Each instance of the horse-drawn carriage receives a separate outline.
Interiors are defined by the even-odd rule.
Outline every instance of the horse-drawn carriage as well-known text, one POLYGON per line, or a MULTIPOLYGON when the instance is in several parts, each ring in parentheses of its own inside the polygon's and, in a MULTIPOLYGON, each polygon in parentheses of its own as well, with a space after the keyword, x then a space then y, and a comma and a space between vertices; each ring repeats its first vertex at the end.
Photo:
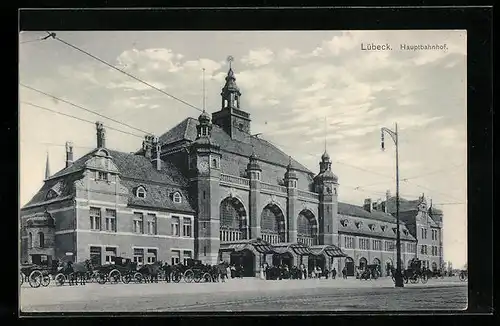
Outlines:
MULTIPOLYGON (((420 280, 423 284, 427 283, 429 276, 427 271, 422 265, 422 261, 416 258, 414 258, 410 261, 410 265, 409 268, 404 271, 403 276, 405 283, 408 283, 408 281, 413 284, 417 284, 420 280)), ((393 281, 394 279, 394 274, 393 276, 393 281)))
POLYGON ((359 278, 361 280, 378 279, 380 275, 380 268, 378 264, 373 264, 369 265, 366 265, 364 269, 361 272, 359 278))
POLYGON ((100 284, 104 284, 109 281, 111 283, 117 283, 121 281, 126 284, 130 283, 131 279, 138 283, 142 281, 143 277, 142 274, 137 271, 137 262, 132 262, 130 258, 116 257, 112 257, 111 263, 98 266, 93 266, 93 269, 97 276, 97 282, 100 284))
POLYGON ((460 281, 464 282, 468 280, 468 270, 461 270, 459 274, 459 277, 460 281))
POLYGON ((26 280, 32 288, 37 288, 41 286, 46 287, 50 284, 51 278, 54 268, 50 265, 26 264, 22 264, 20 268, 20 285, 22 285, 26 280))
POLYGON ((185 282, 190 283, 194 280, 197 283, 201 282, 201 280, 208 282, 212 281, 211 267, 203 265, 203 264, 200 260, 190 259, 186 260, 186 269, 183 274, 183 279, 184 277, 185 282))

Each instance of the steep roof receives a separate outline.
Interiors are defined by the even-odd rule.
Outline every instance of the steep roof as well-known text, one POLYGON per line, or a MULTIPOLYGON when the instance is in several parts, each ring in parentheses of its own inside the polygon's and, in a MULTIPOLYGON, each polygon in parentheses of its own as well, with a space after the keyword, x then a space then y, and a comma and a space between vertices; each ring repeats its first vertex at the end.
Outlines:
POLYGON ((381 221, 391 223, 396 223, 395 217, 390 214, 379 211, 372 210, 372 212, 367 211, 363 207, 346 203, 338 202, 338 213, 344 215, 367 218, 369 219, 381 221))
MULTIPOLYGON (((106 149, 109 153, 113 162, 117 167, 120 174, 122 184, 127 187, 129 194, 129 204, 134 205, 148 207, 154 207, 189 212, 194 211, 189 202, 187 192, 185 189, 188 185, 188 181, 178 169, 176 166, 169 162, 162 161, 161 166, 161 171, 157 170, 147 157, 143 156, 106 149), (145 199, 135 197, 134 190, 140 185, 147 187, 147 195, 145 199), (183 203, 173 203, 172 199, 169 195, 178 190, 183 196, 183 203)), ((58 193, 57 199, 64 197, 73 195, 73 185, 76 180, 82 178, 82 174, 77 172, 83 171, 88 160, 92 158, 94 154, 98 149, 94 149, 77 160, 70 166, 59 171, 47 180, 42 187, 26 205, 27 206, 42 203, 47 201, 47 195, 51 189, 58 193)))
POLYGON ((129 191, 128 205, 137 206, 148 208, 158 208, 193 213, 194 211, 190 204, 188 193, 185 189, 173 186, 169 186, 147 183, 147 182, 125 179, 124 178, 121 182, 129 191), (135 197, 135 191, 139 186, 143 186, 146 191, 146 197, 144 198, 135 197), (174 204, 172 194, 178 191, 182 197, 182 203, 175 203, 174 204))
POLYGON ((186 187, 188 185, 188 181, 178 169, 176 166, 169 162, 161 161, 161 171, 158 171, 153 165, 149 159, 143 156, 111 150, 108 151, 121 174, 122 177, 146 181, 165 183, 182 187, 186 187))
MULTIPOLYGON (((254 152, 260 160, 263 160, 286 167, 289 163, 289 155, 288 155, 267 141, 261 138, 249 136, 246 140, 237 140, 230 137, 223 129, 212 123, 212 137, 220 146, 222 150, 236 153, 248 157, 254 152)), ((191 142, 195 140, 197 135, 196 125, 200 122, 193 118, 187 118, 159 137, 160 144, 169 144, 182 141, 187 141, 191 142)), ((308 169, 297 161, 292 158, 292 163, 295 169, 309 173, 313 173, 308 169)))
POLYGON ((50 203, 51 199, 46 198, 48 194, 52 189, 57 193, 57 197, 52 199, 56 200, 74 195, 74 182, 82 177, 79 173, 66 176, 65 178, 54 179, 50 179, 44 182, 42 186, 39 190, 23 208, 25 208, 33 205, 40 204, 45 202, 50 203))
MULTIPOLYGON (((388 238, 396 238, 396 234, 393 230, 396 225, 396 219, 390 214, 378 211, 367 212, 363 207, 350 204, 338 202, 338 214, 341 215, 338 221, 339 232, 360 234, 371 237, 376 236, 388 238), (349 222, 344 226, 341 222, 347 218, 349 222), (374 224, 374 230, 370 229, 370 224, 374 224), (383 231, 381 226, 387 227, 383 231), (361 224, 357 225, 355 224, 361 221, 361 224)), ((401 223, 400 228, 401 232, 406 229, 409 231, 408 234, 400 233, 402 240, 415 240, 410 231, 404 223, 401 223)))

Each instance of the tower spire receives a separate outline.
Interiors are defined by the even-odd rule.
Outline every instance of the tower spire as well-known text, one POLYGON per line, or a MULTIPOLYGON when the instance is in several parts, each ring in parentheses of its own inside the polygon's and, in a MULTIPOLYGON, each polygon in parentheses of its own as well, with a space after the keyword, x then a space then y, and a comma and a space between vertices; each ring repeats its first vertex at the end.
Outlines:
POLYGON ((206 100, 205 89, 205 68, 202 69, 203 73, 203 77, 202 75, 203 81, 203 104, 202 109, 203 107, 203 112, 205 112, 205 104, 206 100))
POLYGON ((229 63, 229 68, 231 71, 232 67, 232 62, 234 61, 234 57, 231 55, 230 54, 227 58, 227 62, 229 63))
POLYGON ((45 179, 48 179, 49 178, 51 174, 50 174, 49 157, 49 153, 47 150, 46 158, 46 162, 45 175, 45 179))
POLYGON ((324 150, 326 154, 327 148, 327 118, 325 115, 325 121, 324 119, 325 124, 325 128, 324 132, 325 130, 324 137, 324 150))

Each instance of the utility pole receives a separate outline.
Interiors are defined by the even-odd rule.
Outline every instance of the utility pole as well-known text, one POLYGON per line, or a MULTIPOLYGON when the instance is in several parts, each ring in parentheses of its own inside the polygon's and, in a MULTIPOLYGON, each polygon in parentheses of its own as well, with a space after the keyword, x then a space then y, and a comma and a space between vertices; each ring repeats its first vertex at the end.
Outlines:
POLYGON ((395 279, 395 287, 404 287, 404 285, 401 268, 401 243, 400 230, 399 207, 399 164, 398 141, 398 135, 397 124, 396 122, 394 131, 384 127, 381 130, 381 149, 385 151, 384 142, 384 132, 390 135, 393 140, 395 144, 396 150, 396 213, 396 218, 397 230, 396 234, 397 238, 396 241, 397 259, 397 263, 395 279))

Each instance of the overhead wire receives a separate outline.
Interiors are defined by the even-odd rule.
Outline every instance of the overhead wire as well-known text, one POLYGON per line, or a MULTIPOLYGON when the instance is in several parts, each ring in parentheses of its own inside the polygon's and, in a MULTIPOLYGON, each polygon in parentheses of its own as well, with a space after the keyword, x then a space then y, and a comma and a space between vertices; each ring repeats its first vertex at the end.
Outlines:
POLYGON ((20 83, 20 85, 26 88, 51 98, 65 103, 77 108, 94 114, 109 120, 127 127, 144 133, 150 135, 151 133, 135 127, 131 125, 109 117, 95 111, 86 108, 80 105, 75 104, 69 101, 56 96, 37 89, 33 87, 20 83))
MULTIPOLYGON (((84 122, 95 124, 95 121, 92 121, 85 119, 72 115, 64 113, 44 107, 30 102, 24 101, 20 101, 20 102, 30 106, 34 107, 57 114, 71 118, 84 122)), ((134 134, 129 132, 112 127, 108 125, 104 125, 106 126, 106 128, 113 130, 136 137, 143 139, 144 137, 141 135, 134 134)))
MULTIPOLYGON (((42 39, 46 39, 50 36, 54 39, 82 53, 119 72, 149 87, 158 91, 167 96, 201 112, 203 112, 203 110, 177 97, 172 95, 153 85, 123 70, 116 67, 102 59, 56 36, 56 33, 46 32, 50 35, 42 39)), ((346 166, 365 172, 390 178, 394 180, 395 178, 389 175, 370 170, 340 161, 339 159, 334 162, 346 166)), ((432 189, 413 183, 410 184, 433 191, 432 189)), ((64 102, 79 108, 79 106, 61 99, 58 99, 64 102)), ((336 114, 336 116, 349 113, 354 111, 347 111, 336 114)), ((271 141, 267 141, 277 147, 288 147, 278 144, 274 145, 271 141)), ((408 183, 410 178, 405 178, 404 181, 408 183)), ((316 157, 318 156, 315 154, 305 153, 316 157)), ((144 132, 141 130, 134 127, 128 126, 129 127, 144 132)), ((101 115, 95 112, 85 109, 90 112, 101 115)), ((104 117, 113 121, 113 119, 103 116, 104 117)), ((358 190, 362 187, 354 187, 358 190)), ((358 108, 360 110, 366 108, 358 108)), ((49 96, 55 98, 54 96, 48 95, 49 96)), ((58 113, 60 112, 54 111, 52 111, 58 113)), ((117 123, 124 124, 119 122, 117 123)))
MULTIPOLYGON (((203 110, 175 96, 166 92, 163 90, 135 76, 119 68, 118 68, 104 60, 64 40, 54 35, 54 39, 82 53, 119 72, 157 91, 161 93, 170 97, 171 98, 184 104, 201 112, 203 112, 203 110)), ((49 33, 51 32, 46 32, 49 33)))

